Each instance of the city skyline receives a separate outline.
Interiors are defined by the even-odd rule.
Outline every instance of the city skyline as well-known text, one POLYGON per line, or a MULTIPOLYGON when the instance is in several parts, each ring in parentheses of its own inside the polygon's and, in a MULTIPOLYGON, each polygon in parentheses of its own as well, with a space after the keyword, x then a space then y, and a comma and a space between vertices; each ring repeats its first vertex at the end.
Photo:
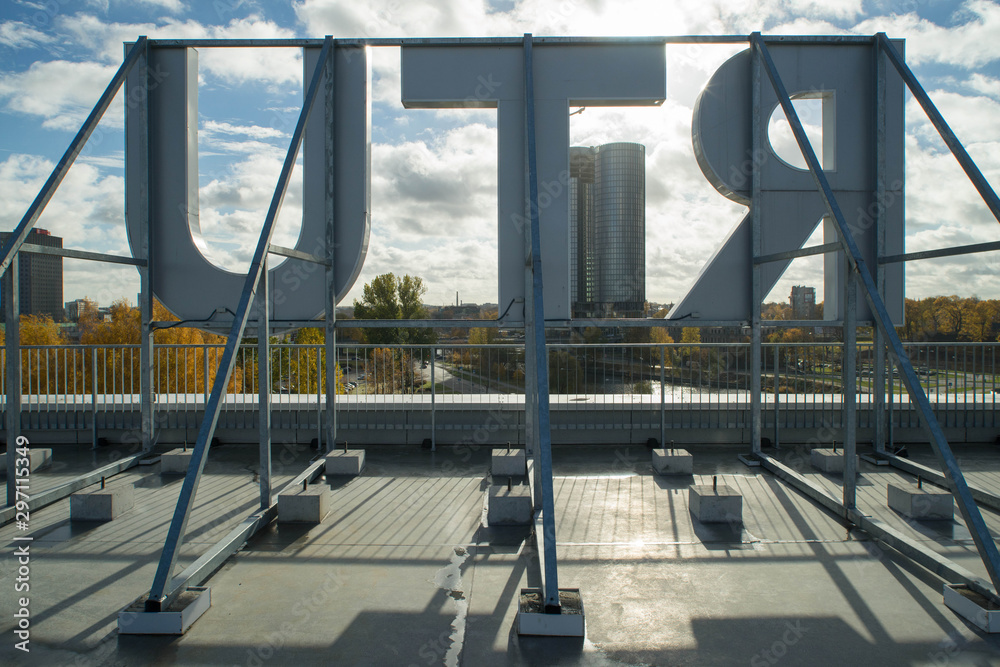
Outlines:
MULTIPOLYGON (((1000 29, 1000 7, 975 0, 957 6, 934 2, 767 2, 736 9, 721 3, 681 6, 670 12, 655 2, 630 2, 631 12, 608 4, 571 2, 547 10, 531 2, 447 3, 430 17, 419 1, 405 6, 386 0, 344 10, 328 0, 305 0, 285 6, 235 2, 212 7, 173 0, 36 4, 20 0, 0 8, 0 115, 0 185, 7 194, 0 204, 0 229, 13 229, 122 59, 122 43, 144 33, 152 37, 352 37, 510 35, 748 34, 752 30, 789 34, 871 34, 880 30, 907 41, 907 60, 992 184, 1000 182, 1000 70, 988 36, 1000 29)), ((430 303, 448 303, 457 288, 477 303, 496 302, 496 112, 491 110, 405 110, 400 103, 398 49, 373 48, 372 235, 368 259, 355 288, 342 303, 350 303, 364 282, 390 270, 424 277, 430 303)), ((202 49, 199 130, 201 224, 210 258, 231 269, 248 262, 301 102, 301 56, 298 49, 244 50, 202 49)), ((691 109, 702 86, 719 65, 743 46, 693 45, 667 46, 667 101, 657 109, 587 108, 571 117, 571 144, 592 146, 621 141, 641 142, 647 147, 646 297, 653 302, 673 302, 682 296, 720 242, 744 215, 745 208, 722 198, 700 174, 691 149, 691 109)), ((997 240, 997 225, 914 101, 907 101, 907 252, 997 240)), ((65 238, 66 247, 128 255, 123 219, 122 94, 38 223, 65 238)), ((1000 297, 996 253, 910 263, 907 267, 907 297, 918 298, 942 293, 1000 297)), ((66 259, 66 301, 87 296, 102 304, 134 296, 139 285, 135 270, 66 259)), ((783 301, 795 283, 822 286, 820 258, 797 259, 764 301, 783 301)), ((279 222, 275 243, 293 246, 301 210, 297 170, 279 222)), ((786 124, 778 112, 769 124, 771 142, 779 155, 795 159, 786 124)), ((819 131, 819 113, 804 99, 801 110, 814 139, 819 131)))

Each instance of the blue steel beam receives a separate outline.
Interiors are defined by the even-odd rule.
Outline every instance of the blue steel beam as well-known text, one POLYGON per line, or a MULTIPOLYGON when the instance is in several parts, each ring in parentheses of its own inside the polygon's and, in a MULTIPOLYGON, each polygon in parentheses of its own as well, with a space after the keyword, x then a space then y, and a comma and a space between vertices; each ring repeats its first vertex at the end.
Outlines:
POLYGON ((525 100, 530 216, 531 224, 531 257, 533 300, 532 326, 534 330, 534 362, 536 366, 539 440, 538 444, 541 473, 543 541, 543 590, 546 612, 556 612, 560 608, 557 571, 552 466, 548 369, 545 330, 542 272, 536 153, 532 47, 532 36, 527 32, 524 36, 525 100))
POLYGON ((853 276, 864 291, 865 298, 875 318, 875 322, 889 346, 889 353, 897 367, 911 399, 915 403, 930 438, 931 445, 942 464, 961 513, 969 529, 995 589, 1000 592, 1000 555, 952 451, 936 418, 877 289, 876 285, 815 154, 768 50, 758 33, 751 37, 752 46, 759 51, 769 78, 816 184, 819 193, 836 224, 837 231, 853 276))
POLYGON ((157 612, 167 608, 182 589, 166 590, 182 544, 192 505, 218 419, 222 399, 236 362, 236 356, 250 313, 250 307, 266 264, 266 258, 274 227, 301 144, 305 125, 314 102, 325 62, 332 49, 332 38, 327 37, 319 57, 273 196, 250 268, 205 411, 205 415, 177 503, 151 589, 145 605, 146 611, 157 612))
POLYGON ((895 68, 936 129, 988 206, 996 219, 1000 222, 1000 200, 960 141, 942 116, 910 69, 884 33, 878 33, 876 37, 883 53, 895 68))
POLYGON ((0 276, 7 271, 14 253, 18 251, 72 165, 108 108, 125 79, 126 75, 146 49, 146 37, 140 35, 88 117, 7 242, 0 254, 0 276))

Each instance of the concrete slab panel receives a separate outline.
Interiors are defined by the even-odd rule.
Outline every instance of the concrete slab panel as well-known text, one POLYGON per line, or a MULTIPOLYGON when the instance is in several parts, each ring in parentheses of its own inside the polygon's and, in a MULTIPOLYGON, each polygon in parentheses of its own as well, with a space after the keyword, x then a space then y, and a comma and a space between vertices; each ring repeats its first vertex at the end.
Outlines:
POLYGON ((359 449, 351 449, 349 450, 336 450, 329 453, 325 456, 325 471, 327 475, 359 475, 363 470, 365 466, 365 450, 359 449))
POLYGON ((890 508, 895 510, 910 518, 920 520, 952 520, 954 515, 954 498, 950 492, 930 485, 924 485, 918 488, 917 484, 904 484, 890 483, 887 488, 887 501, 890 508))
POLYGON ((130 483, 117 483, 112 486, 108 485, 103 489, 98 488, 93 490, 76 492, 70 496, 70 513, 72 521, 111 521, 134 507, 134 486, 130 483))
POLYGON ((742 495, 736 490, 726 485, 719 485, 715 487, 711 485, 692 485, 689 490, 689 506, 691 514, 702 523, 719 523, 742 524, 742 495))
POLYGON ((330 487, 321 484, 311 486, 305 489, 298 488, 281 493, 278 497, 278 521, 284 523, 319 523, 329 514, 332 494, 330 487))
POLYGON ((693 457, 689 451, 685 449, 654 449, 652 452, 652 467, 655 472, 662 475, 689 475, 693 473, 693 457))

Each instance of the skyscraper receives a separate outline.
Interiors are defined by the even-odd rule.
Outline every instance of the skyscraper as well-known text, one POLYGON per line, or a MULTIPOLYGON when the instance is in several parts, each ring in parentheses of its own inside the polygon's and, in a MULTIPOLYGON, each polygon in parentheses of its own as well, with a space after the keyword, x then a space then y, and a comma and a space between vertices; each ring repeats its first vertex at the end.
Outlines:
MULTIPOLYGON (((22 252, 19 255, 19 301, 20 313, 24 315, 51 315, 56 321, 63 320, 63 276, 62 257, 22 252)), ((33 229, 25 240, 27 244, 62 248, 62 239, 43 229, 33 229)), ((7 304, 2 301, 4 290, 0 289, 0 317, 5 317, 7 304)), ((10 232, 0 232, 0 244, 6 244, 11 234, 10 232)), ((0 285, 5 284, 6 276, 0 281, 0 285)))
POLYGON ((816 301, 815 288, 807 286, 793 286, 789 298, 793 319, 804 320, 808 320, 815 319, 815 311, 816 301))
POLYGON ((645 146, 635 143, 617 142, 594 147, 570 147, 570 282, 574 317, 640 317, 644 315, 645 287, 645 146))

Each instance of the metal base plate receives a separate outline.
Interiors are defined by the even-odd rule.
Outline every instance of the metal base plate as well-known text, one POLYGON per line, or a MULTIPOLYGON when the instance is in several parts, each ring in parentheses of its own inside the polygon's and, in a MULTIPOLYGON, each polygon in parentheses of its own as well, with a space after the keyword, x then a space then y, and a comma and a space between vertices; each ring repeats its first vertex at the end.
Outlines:
POLYGON ((144 612, 146 595, 141 596, 118 615, 118 628, 120 634, 150 635, 182 635, 211 606, 211 590, 207 587, 188 587, 167 610, 159 612, 144 612))
POLYGON ((578 588, 559 588, 561 608, 561 614, 545 613, 541 606, 544 596, 541 589, 533 588, 521 589, 516 625, 518 635, 577 637, 585 637, 585 617, 582 599, 578 588))
POLYGON ((987 633, 1000 633, 1000 607, 992 602, 973 592, 965 584, 945 584, 943 588, 944 604, 961 616, 987 633))

